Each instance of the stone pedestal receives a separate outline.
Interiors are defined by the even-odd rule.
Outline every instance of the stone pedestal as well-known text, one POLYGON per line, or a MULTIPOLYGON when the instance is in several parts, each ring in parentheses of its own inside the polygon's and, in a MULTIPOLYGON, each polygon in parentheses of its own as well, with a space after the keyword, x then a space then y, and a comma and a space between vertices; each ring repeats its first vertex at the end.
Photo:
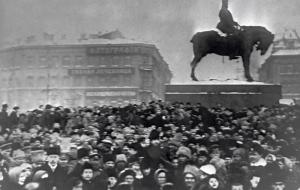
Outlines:
POLYGON ((281 96, 281 86, 279 85, 270 84, 258 82, 230 81, 204 81, 202 82, 195 82, 178 84, 174 84, 166 85, 166 89, 165 100, 171 102, 177 101, 187 103, 185 102, 196 103, 200 102, 203 106, 213 107, 220 103, 224 106, 232 108, 252 107, 258 105, 262 105, 271 106, 278 103, 281 96))

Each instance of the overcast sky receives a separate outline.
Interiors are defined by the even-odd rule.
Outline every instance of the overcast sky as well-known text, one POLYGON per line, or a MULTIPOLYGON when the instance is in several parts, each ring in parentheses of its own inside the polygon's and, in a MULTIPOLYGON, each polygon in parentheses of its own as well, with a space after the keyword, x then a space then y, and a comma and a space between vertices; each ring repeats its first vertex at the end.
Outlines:
MULTIPOLYGON (((83 32, 88 33, 95 33, 99 31, 110 31, 118 28, 126 37, 144 40, 152 42, 159 48, 161 54, 169 65, 174 75, 174 82, 189 81, 189 63, 192 58, 192 45, 189 41, 192 36, 195 32, 214 28, 218 21, 218 12, 221 4, 221 0, 0 0, 0 42, 26 36, 33 34, 40 34, 44 32, 72 35, 78 35, 83 32)), ((229 0, 229 7, 235 19, 242 25, 262 25, 266 27, 274 33, 282 32, 286 28, 291 28, 300 31, 300 15, 299 11, 300 5, 300 0, 229 0)), ((216 66, 211 66, 213 62, 221 62, 221 57, 215 57, 211 56, 203 60, 196 74, 201 75, 201 71, 206 69, 216 73, 216 66)), ((230 71, 222 69, 218 72, 225 72, 230 75, 230 71)), ((242 64, 234 62, 233 65, 239 66, 242 64)))

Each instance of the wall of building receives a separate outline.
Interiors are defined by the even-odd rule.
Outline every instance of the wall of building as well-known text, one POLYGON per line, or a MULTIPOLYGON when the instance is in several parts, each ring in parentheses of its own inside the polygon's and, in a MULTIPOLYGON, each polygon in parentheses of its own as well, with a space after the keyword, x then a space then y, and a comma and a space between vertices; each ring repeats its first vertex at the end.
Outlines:
POLYGON ((90 45, 56 45, 22 46, 5 49, 0 52, 0 101, 13 105, 18 105, 29 109, 37 107, 39 105, 48 103, 53 105, 74 106, 80 106, 96 104, 108 104, 119 105, 129 103, 137 103, 143 101, 150 101, 154 99, 164 99, 164 84, 170 82, 171 78, 171 73, 167 65, 160 56, 155 46, 142 44, 136 45, 132 44, 110 45, 90 45))

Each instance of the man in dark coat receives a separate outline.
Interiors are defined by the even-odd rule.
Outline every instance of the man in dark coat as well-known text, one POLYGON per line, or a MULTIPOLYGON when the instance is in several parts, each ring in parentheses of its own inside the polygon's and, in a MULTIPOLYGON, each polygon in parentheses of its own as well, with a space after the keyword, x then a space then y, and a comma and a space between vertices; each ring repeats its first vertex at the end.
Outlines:
POLYGON ((7 112, 8 106, 7 104, 3 104, 2 107, 2 109, 0 113, 0 125, 2 126, 2 130, 4 130, 10 127, 9 117, 7 112))
POLYGON ((9 117, 10 123, 12 126, 17 126, 19 122, 19 114, 18 112, 20 108, 18 106, 14 106, 13 109, 14 110, 10 113, 9 117))
POLYGON ((54 146, 46 149, 47 153, 47 163, 44 165, 36 169, 36 171, 43 170, 47 172, 48 174, 48 178, 46 184, 46 190, 64 190, 65 186, 66 179, 67 175, 67 171, 62 167, 58 164, 60 152, 60 147, 58 146, 54 146))

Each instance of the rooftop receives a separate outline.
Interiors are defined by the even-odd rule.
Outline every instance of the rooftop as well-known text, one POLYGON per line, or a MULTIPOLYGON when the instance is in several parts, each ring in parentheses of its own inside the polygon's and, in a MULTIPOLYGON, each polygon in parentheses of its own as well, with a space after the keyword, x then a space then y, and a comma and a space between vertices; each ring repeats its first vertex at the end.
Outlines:
POLYGON ((99 32, 95 34, 82 34, 78 37, 74 37, 65 35, 66 34, 60 35, 56 35, 44 32, 42 35, 32 35, 27 37, 23 39, 18 39, 13 42, 9 42, 3 45, 2 47, 3 49, 13 47, 24 46, 28 46, 51 45, 83 45, 92 44, 90 45, 97 44, 146 44, 150 45, 154 44, 146 41, 145 41, 133 39, 129 39, 123 36, 123 34, 118 30, 113 31, 104 33, 99 32))

